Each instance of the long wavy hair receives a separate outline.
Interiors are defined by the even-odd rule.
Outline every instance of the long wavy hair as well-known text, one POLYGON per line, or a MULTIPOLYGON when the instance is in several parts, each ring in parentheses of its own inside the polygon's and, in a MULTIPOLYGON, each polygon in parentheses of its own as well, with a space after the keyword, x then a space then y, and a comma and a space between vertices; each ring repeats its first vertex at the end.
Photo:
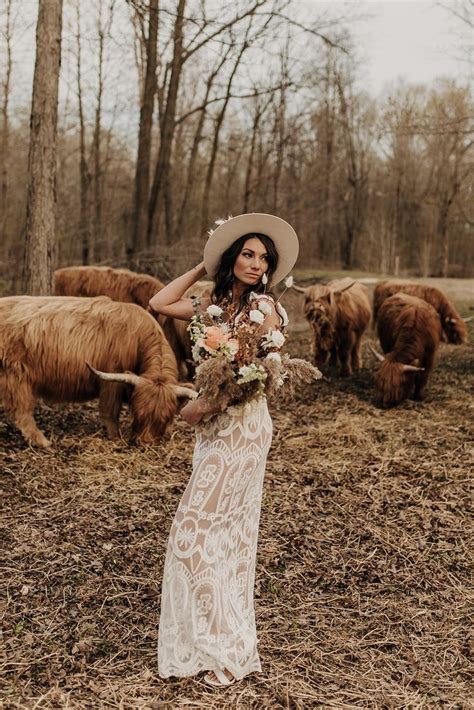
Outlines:
MULTIPOLYGON (((245 243, 248 239, 255 238, 259 239, 266 249, 268 261, 268 268, 266 273, 269 283, 277 267, 278 263, 278 252, 272 239, 264 234, 256 233, 249 233, 240 237, 227 248, 223 253, 216 273, 214 279, 215 283, 212 295, 212 301, 216 303, 229 300, 234 280, 234 265, 237 258, 241 252, 245 243)), ((260 280, 257 284, 249 285, 241 295, 239 305, 239 311, 247 304, 249 295, 252 291, 256 293, 271 293, 260 280)))

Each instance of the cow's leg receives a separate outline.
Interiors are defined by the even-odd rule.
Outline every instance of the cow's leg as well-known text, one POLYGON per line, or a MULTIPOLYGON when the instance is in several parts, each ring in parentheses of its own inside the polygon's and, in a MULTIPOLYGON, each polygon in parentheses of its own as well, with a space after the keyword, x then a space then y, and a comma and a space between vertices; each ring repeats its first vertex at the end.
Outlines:
POLYGON ((99 414, 106 428, 108 437, 113 439, 119 436, 119 418, 122 402, 124 388, 122 384, 118 383, 101 381, 99 399, 99 414))
POLYGON ((360 352, 361 348, 361 338, 356 338, 355 342, 352 349, 352 366, 353 370, 360 370, 362 365, 360 352))
POLYGON ((334 368, 337 368, 338 362, 338 354, 336 345, 335 345, 331 348, 330 352, 330 356, 329 365, 334 368))
POLYGON ((7 398, 5 404, 6 410, 28 443, 45 448, 51 446, 51 442, 47 439, 38 427, 34 418, 34 408, 36 400, 30 387, 26 384, 20 385, 14 382, 13 386, 15 389, 9 391, 14 393, 14 399, 7 398))
POLYGON ((414 382, 414 390, 413 399, 417 401, 422 401, 424 397, 424 389, 426 386, 429 376, 431 370, 433 365, 433 358, 429 358, 428 360, 422 361, 421 366, 425 368, 423 371, 415 373, 414 382))
POLYGON ((344 377, 352 375, 351 355, 352 349, 352 343, 347 340, 339 344, 339 349, 338 349, 340 364, 340 375, 344 377))

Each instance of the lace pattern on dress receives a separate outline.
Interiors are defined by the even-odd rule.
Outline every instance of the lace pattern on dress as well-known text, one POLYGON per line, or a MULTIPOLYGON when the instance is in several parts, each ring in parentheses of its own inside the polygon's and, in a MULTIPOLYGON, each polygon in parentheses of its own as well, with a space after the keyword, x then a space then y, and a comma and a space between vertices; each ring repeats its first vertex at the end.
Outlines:
POLYGON ((193 458, 193 472, 175 516, 169 538, 164 569, 158 646, 159 673, 161 677, 193 675, 201 671, 227 668, 238 679, 252 672, 261 670, 258 652, 253 598, 256 552, 265 466, 272 435, 272 425, 265 398, 230 408, 196 430, 196 443, 193 458))

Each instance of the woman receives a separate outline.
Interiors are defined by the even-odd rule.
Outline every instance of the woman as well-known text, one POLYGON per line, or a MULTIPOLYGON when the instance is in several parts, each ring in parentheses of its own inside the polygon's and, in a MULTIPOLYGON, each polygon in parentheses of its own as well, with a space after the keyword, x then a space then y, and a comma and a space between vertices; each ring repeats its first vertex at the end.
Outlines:
MULTIPOLYGON (((159 673, 161 677, 177 676, 184 677, 208 670, 205 681, 214 686, 223 686, 261 669, 258 653, 253 600, 256 550, 265 464, 272 437, 272 425, 264 395, 245 405, 230 407, 222 414, 219 403, 200 397, 188 403, 181 411, 183 418, 197 428, 192 475, 180 503, 171 528, 164 568, 158 651, 159 673)), ((150 306, 156 312, 179 319, 190 320, 196 311, 194 301, 182 295, 207 273, 215 279, 212 297, 201 299, 200 307, 203 312, 212 304, 227 306, 228 327, 233 332, 244 326, 256 338, 281 327, 284 312, 266 292, 290 272, 298 256, 297 234, 285 221, 271 215, 249 214, 228 219, 212 232, 204 251, 204 261, 166 286, 150 300, 150 306), (262 314, 255 322, 249 315, 260 299, 269 305, 260 308, 262 314)))

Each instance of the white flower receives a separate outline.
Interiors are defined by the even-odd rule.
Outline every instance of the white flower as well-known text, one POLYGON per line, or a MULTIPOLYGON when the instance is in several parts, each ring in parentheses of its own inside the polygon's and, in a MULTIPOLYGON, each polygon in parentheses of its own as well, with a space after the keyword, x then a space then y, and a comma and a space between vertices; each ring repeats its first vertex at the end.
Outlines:
POLYGON ((293 276, 290 275, 285 279, 284 284, 286 288, 290 288, 293 286, 294 282, 293 276))
POLYGON ((225 223, 227 221, 223 219, 220 219, 215 221, 215 224, 219 226, 225 223))
POLYGON ((261 280, 262 282, 262 284, 266 285, 268 282, 268 276, 264 273, 261 280))
POLYGON ((249 365, 242 366, 239 368, 238 375, 237 384, 242 384, 254 381, 255 380, 259 380, 262 382, 266 379, 267 375, 263 367, 254 363, 252 363, 249 365))
POLYGON ((265 360, 274 361, 278 362, 280 365, 282 361, 280 354, 277 352, 271 352, 266 355, 265 360))
POLYGON ((218 317, 222 314, 223 310, 218 305, 212 304, 208 306, 206 310, 207 314, 213 317, 218 317))
POLYGON ((258 310, 251 310, 249 314, 250 320, 259 324, 262 324, 264 320, 264 316, 262 312, 258 310))
POLYGON ((264 348, 276 347, 280 348, 284 344, 285 340, 285 336, 283 334, 280 330, 269 330, 264 338, 262 343, 264 348))
POLYGON ((285 336, 283 334, 280 330, 272 330, 270 336, 270 338, 272 342, 276 347, 280 347, 284 344, 285 340, 285 336))
POLYGON ((249 301, 254 301, 252 300, 258 299, 258 294, 256 292, 252 291, 249 294, 249 301))
POLYGON ((262 299, 259 299, 258 308, 260 311, 266 315, 270 315, 272 313, 272 309, 268 302, 262 299))

